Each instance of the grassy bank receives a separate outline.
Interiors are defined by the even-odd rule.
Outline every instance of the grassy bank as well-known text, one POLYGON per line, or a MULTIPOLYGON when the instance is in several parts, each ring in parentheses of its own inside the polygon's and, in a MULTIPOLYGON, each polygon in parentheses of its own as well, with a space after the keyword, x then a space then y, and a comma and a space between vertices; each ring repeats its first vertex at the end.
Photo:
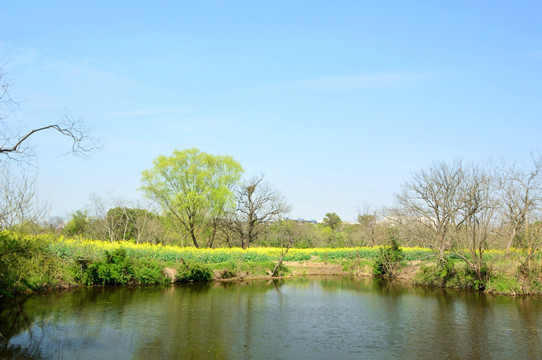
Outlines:
MULTIPOLYGON (((90 285, 132 285, 163 284, 177 281, 220 280, 268 276, 281 254, 281 248, 253 248, 245 250, 237 248, 198 249, 188 247, 168 246, 122 242, 112 243, 94 240, 66 238, 43 235, 33 236, 0 232, 0 295, 5 297, 20 293, 73 286, 90 285)), ((286 263, 280 270, 280 275, 345 274, 372 276, 376 268, 383 269, 374 265, 381 261, 382 252, 380 248, 358 247, 354 248, 328 248, 290 249, 285 259, 286 263)), ((445 269, 436 263, 430 250, 422 248, 401 248, 402 255, 393 266, 393 276, 408 279, 420 285, 472 289, 481 289, 462 261, 452 258, 445 269)), ((501 251, 489 251, 485 255, 489 265, 488 279, 483 288, 486 292, 508 294, 542 294, 540 263, 527 275, 521 269, 521 253, 516 251, 506 260, 501 251)))

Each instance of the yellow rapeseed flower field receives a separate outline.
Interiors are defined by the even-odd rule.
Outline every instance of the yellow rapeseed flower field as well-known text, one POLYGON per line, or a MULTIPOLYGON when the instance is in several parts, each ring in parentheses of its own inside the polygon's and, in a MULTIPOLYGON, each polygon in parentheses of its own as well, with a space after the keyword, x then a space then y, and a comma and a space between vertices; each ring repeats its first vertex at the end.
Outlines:
MULTIPOLYGON (((131 241, 112 242, 79 238, 69 238, 61 236, 47 235, 23 235, 29 238, 50 243, 51 250, 60 257, 67 258, 77 258, 96 259, 101 257, 107 252, 122 248, 126 250, 130 257, 155 259, 163 261, 173 261, 190 260, 207 263, 217 263, 243 261, 275 261, 280 257, 282 249, 274 247, 255 247, 244 249, 238 247, 230 248, 206 248, 198 249, 194 247, 182 247, 178 246, 146 243, 137 244, 131 241)), ((379 247, 346 247, 342 248, 311 248, 307 249, 291 248, 284 260, 291 261, 315 260, 319 261, 353 259, 357 258, 374 259, 379 255, 379 247)), ((430 249, 421 247, 402 247, 406 260, 426 260, 432 258, 432 253, 430 249)), ((486 250, 485 255, 489 257, 503 254, 503 250, 486 250)), ((522 250, 510 249, 514 253, 522 253, 522 250)))

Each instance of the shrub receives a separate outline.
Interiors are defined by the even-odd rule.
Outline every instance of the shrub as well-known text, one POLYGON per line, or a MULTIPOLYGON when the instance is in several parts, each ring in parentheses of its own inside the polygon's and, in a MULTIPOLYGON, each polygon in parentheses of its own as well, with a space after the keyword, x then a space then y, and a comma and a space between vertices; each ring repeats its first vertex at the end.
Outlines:
POLYGON ((435 286, 444 288, 449 287, 456 288, 461 286, 461 284, 458 271, 456 270, 455 261, 448 259, 446 261, 440 262, 434 265, 423 265, 416 273, 414 277, 414 283, 420 285, 435 286))
POLYGON ((142 285, 159 284, 165 284, 171 282, 165 275, 163 271, 163 267, 157 260, 138 259, 134 260, 132 265, 133 269, 133 275, 132 282, 136 284, 142 285))
POLYGON ((105 259, 101 261, 91 263, 86 269, 86 272, 83 277, 83 282, 89 285, 93 284, 110 285, 125 285, 131 281, 133 274, 133 269, 132 265, 127 257, 126 249, 120 248, 112 251, 105 251, 105 259))
POLYGON ((75 276, 77 281, 83 284, 90 285, 119 285, 136 284, 140 285, 157 284, 164 284, 169 281, 163 273, 163 267, 158 260, 151 259, 144 259, 130 258, 125 248, 119 248, 114 250, 104 252, 103 258, 99 260, 81 257, 76 259, 78 265, 75 271, 75 276))
POLYGON ((195 281, 195 282, 202 281, 208 281, 212 280, 213 273, 210 267, 204 264, 191 261, 183 261, 181 266, 179 267, 177 276, 176 281, 182 282, 195 281))
POLYGON ((5 232, 0 232, 0 297, 5 296, 11 296, 18 293, 54 287, 65 281, 67 277, 60 260, 49 251, 49 240, 45 238, 38 238, 3 231, 5 232))
POLYGON ((478 291, 484 291, 486 287, 486 283, 489 281, 491 274, 490 268, 486 265, 483 265, 478 272, 472 269, 468 268, 465 269, 464 277, 465 281, 465 287, 471 289, 478 291))
POLYGON ((486 291, 491 293, 510 294, 516 294, 521 292, 521 287, 516 278, 511 278, 503 276, 493 276, 488 282, 486 287, 486 291))
POLYGON ((390 241, 390 246, 380 248, 378 255, 373 267, 373 274, 376 276, 384 276, 391 277, 395 276, 398 269, 404 259, 404 255, 396 239, 393 236, 390 241))

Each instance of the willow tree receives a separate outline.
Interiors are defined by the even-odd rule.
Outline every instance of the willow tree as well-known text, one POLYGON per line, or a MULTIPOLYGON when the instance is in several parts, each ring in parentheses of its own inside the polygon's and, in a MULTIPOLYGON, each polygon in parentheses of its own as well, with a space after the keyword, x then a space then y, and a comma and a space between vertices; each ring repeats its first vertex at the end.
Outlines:
POLYGON ((221 217, 227 208, 234 206, 235 202, 232 189, 239 181, 243 171, 241 165, 230 156, 213 155, 202 152, 195 148, 181 151, 175 150, 171 156, 160 156, 153 161, 154 167, 143 172, 142 189, 146 196, 157 202, 162 208, 191 238, 195 247, 200 248, 198 240, 206 225, 221 217))

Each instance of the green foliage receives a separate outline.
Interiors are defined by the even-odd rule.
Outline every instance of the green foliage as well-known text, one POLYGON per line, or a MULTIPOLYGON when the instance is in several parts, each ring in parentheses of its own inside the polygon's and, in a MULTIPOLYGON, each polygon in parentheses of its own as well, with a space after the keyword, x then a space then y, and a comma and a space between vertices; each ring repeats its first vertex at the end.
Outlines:
POLYGON ((414 277, 414 283, 419 285, 432 286, 446 288, 458 288, 462 287, 461 283, 460 274, 457 269, 455 261, 448 259, 447 261, 439 262, 436 264, 424 265, 419 268, 414 277))
POLYGON ((139 285, 158 284, 164 284, 168 281, 163 272, 163 267, 157 260, 151 259, 138 259, 129 257, 125 248, 120 248, 110 251, 105 251, 103 259, 96 261, 81 258, 78 261, 79 269, 77 278, 79 282, 89 285, 120 285, 135 284, 139 285))
POLYGON ((194 148, 182 151, 175 150, 170 157, 160 156, 154 160, 152 169, 144 171, 142 180, 143 184, 141 188, 148 197, 158 202, 166 213, 171 214, 191 237, 195 246, 199 247, 197 239, 205 225, 207 219, 222 215, 226 207, 234 206, 233 186, 239 181, 243 170, 240 164, 230 156, 211 155, 194 148))
POLYGON ((353 274, 368 276, 372 275, 372 270, 374 267, 374 260, 370 259, 363 259, 358 257, 354 259, 350 259, 342 261, 343 271, 349 272, 353 274))
MULTIPOLYGON (((249 275, 256 276, 261 276, 268 275, 274 268, 276 261, 243 261, 241 260, 236 262, 231 261, 229 262, 219 263, 211 265, 213 269, 219 270, 221 271, 220 278, 225 279, 236 277, 244 277, 249 275)), ((288 273, 291 271, 287 266, 283 265, 279 270, 284 274, 288 273)))
POLYGON ((49 243, 46 238, 36 238, 14 233, 0 232, 0 298, 3 296, 11 296, 15 294, 35 290, 40 290, 50 288, 69 281, 69 276, 62 266, 61 260, 52 254, 48 247, 49 243))
POLYGON ((518 270, 517 272, 522 284, 522 289, 530 293, 542 293, 542 263, 539 258, 538 262, 532 260, 528 262, 524 261, 518 266, 518 270))
POLYGON ((237 277, 241 272, 241 262, 230 261, 228 262, 218 263, 209 265, 212 270, 217 272, 218 274, 217 278, 222 279, 231 279, 237 277))
POLYGON ((85 234, 89 231, 90 223, 87 213, 84 211, 78 210, 72 214, 71 218, 64 228, 65 235, 72 236, 81 235, 85 234))
MULTIPOLYGON (((280 252, 278 248, 253 248, 245 251, 238 248, 210 249, 183 248, 145 244, 139 245, 129 242, 119 243, 99 242, 42 235, 37 236, 0 232, 0 291, 3 296, 34 290, 39 290, 77 283, 102 285, 161 284, 168 281, 163 273, 164 263, 177 263, 183 259, 187 262, 181 267, 178 281, 192 281, 209 280, 214 276, 209 266, 222 272, 218 277, 225 278, 266 275, 273 270, 280 252), (71 277, 67 270, 73 270, 71 277)), ((451 288, 460 288, 499 293, 522 294, 542 293, 542 267, 539 256, 532 259, 529 267, 523 264, 525 253, 513 253, 515 258, 493 262, 491 270, 487 266, 482 266, 479 272, 468 267, 466 262, 453 260, 451 256, 441 263, 434 262, 421 266, 414 279, 417 284, 451 288)), ((300 249, 291 248, 286 257, 285 261, 323 260, 342 264, 346 270, 359 274, 370 274, 372 268, 375 275, 394 276, 404 260, 427 260, 431 251, 423 248, 400 248, 393 233, 389 233, 390 245, 382 248, 300 249)), ((283 276, 289 272, 289 268, 281 267, 278 275, 283 276)), ((498 256, 497 251, 490 256, 498 256)))
POLYGON ((105 251, 105 260, 94 262, 87 266, 85 273, 82 279, 84 283, 89 285, 93 284, 108 285, 124 285, 129 283, 132 278, 133 270, 132 265, 127 256, 125 249, 120 248, 112 251, 105 251))
POLYGON ((482 291, 486 289, 486 284, 490 278, 491 274, 490 268, 486 265, 483 265, 478 271, 469 268, 465 268, 464 275, 465 283, 465 287, 471 289, 478 291, 482 291))
MULTIPOLYGON (((447 261, 441 263, 421 266, 414 278, 414 283, 420 285, 433 286, 447 288, 458 288, 479 291, 484 291, 491 278, 491 271, 485 264, 480 270, 480 274, 464 265, 460 267, 457 262, 448 259, 447 261)), ((493 287, 497 286, 494 282, 493 287)))
POLYGON ((340 226, 342 224, 342 220, 340 218, 337 214, 333 212, 334 213, 326 213, 324 218, 323 221, 332 231, 336 231, 340 226))
POLYGON ((391 277, 395 276, 397 270, 401 263, 404 259, 404 255, 396 239, 393 236, 390 240, 390 246, 380 248, 379 253, 374 265, 373 270, 373 274, 376 276, 384 276, 391 277))
POLYGON ((196 282, 203 281, 210 281, 213 277, 213 273, 210 267, 204 264, 190 261, 185 261, 178 269, 178 273, 176 281, 181 282, 185 282, 192 281, 196 282))
POLYGON ((287 275, 291 273, 291 269, 283 263, 281 263, 277 270, 275 274, 276 277, 282 277, 287 275))
POLYGON ((132 277, 132 281, 134 284, 141 285, 166 284, 171 281, 164 275, 163 267, 157 260, 145 259, 132 259, 132 266, 133 272, 132 277))
POLYGON ((485 290, 490 293, 509 294, 517 294, 521 293, 521 287, 519 283, 517 278, 509 277, 501 275, 492 276, 488 282, 485 290))

